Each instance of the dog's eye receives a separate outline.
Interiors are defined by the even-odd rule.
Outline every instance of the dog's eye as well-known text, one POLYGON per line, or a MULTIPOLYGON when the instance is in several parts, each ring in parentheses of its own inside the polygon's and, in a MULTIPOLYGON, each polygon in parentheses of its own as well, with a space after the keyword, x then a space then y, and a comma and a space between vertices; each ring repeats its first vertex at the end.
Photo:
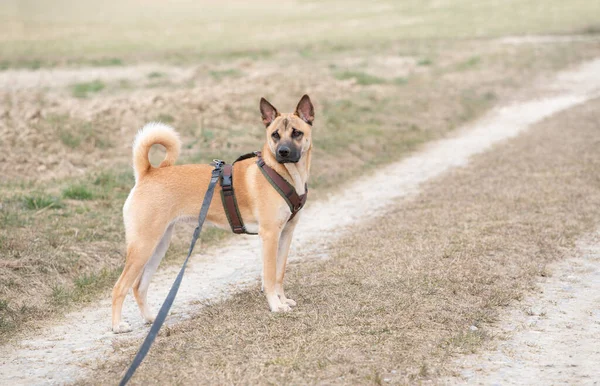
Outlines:
POLYGON ((271 135, 274 140, 279 140, 280 138, 280 136, 278 132, 276 131, 271 134, 271 135))
POLYGON ((302 137, 303 134, 304 133, 294 128, 292 132, 292 138, 296 138, 295 139, 302 137))

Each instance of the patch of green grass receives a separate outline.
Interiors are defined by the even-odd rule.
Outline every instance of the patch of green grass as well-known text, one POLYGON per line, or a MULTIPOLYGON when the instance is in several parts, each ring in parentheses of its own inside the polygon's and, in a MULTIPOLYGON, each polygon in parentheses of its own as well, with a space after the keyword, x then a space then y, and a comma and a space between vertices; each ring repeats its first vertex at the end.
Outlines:
POLYGON ((600 24, 592 24, 587 26, 582 29, 582 33, 587 34, 595 35, 596 34, 600 34, 600 24))
POLYGON ((460 122, 467 122, 477 117, 483 111, 494 103, 497 98, 496 94, 493 91, 479 92, 479 90, 467 89, 461 93, 460 98, 462 111, 458 116, 460 122))
POLYGON ((477 67, 480 63, 482 59, 478 56, 474 56, 472 57, 471 57, 465 61, 461 62, 456 66, 459 71, 462 71, 470 69, 477 67))
POLYGON ((133 89, 135 86, 130 80, 126 79, 120 79, 118 82, 118 87, 121 89, 127 90, 129 89, 133 89))
MULTIPOLYGON (((12 202, 4 202, 0 210, 0 229, 5 229, 16 228, 24 226, 27 223, 23 215, 22 217, 22 211, 20 207, 22 205, 16 205, 12 202)), ((0 237, 0 248, 2 248, 2 237, 0 237)))
POLYGON ((74 149, 80 146, 82 138, 81 136, 73 132, 65 130, 60 130, 59 133, 59 137, 62 143, 71 148, 74 149))
POLYGON ((310 58, 314 57, 314 52, 311 48, 305 47, 307 48, 303 48, 298 51, 299 55, 304 58, 310 58))
MULTIPOLYGON (((219 58, 232 60, 237 59, 244 58, 248 58, 253 60, 266 59, 270 58, 274 54, 272 50, 262 49, 248 50, 244 49, 242 50, 223 51, 213 54, 209 55, 213 58, 219 58)), ((206 54, 201 55, 204 57, 206 54)))
POLYGON ((409 81, 409 79, 405 77, 396 77, 395 79, 394 77, 393 83, 397 85, 406 85, 409 81))
POLYGON ((147 76, 148 80, 149 79, 163 78, 165 75, 164 73, 156 71, 152 72, 150 72, 147 76))
POLYGON ((85 273, 75 278, 72 286, 56 285, 52 286, 51 301, 55 306, 66 306, 75 302, 88 302, 94 299, 98 292, 113 284, 121 273, 121 269, 108 269, 104 268, 99 272, 85 273))
POLYGON ((11 317, 12 312, 8 305, 8 301, 0 298, 0 332, 7 332, 12 330, 15 328, 15 324, 11 317))
POLYGON ((117 279, 121 273, 121 269, 103 269, 99 272, 91 273, 86 273, 78 277, 74 281, 74 288, 72 294, 72 300, 80 302, 83 301, 89 301, 101 290, 113 284, 117 279))
POLYGON ((59 198, 45 194, 42 193, 38 194, 34 194, 25 196, 21 199, 24 207, 29 210, 38 210, 46 208, 53 209, 59 209, 64 207, 64 205, 59 198))
POLYGON ((422 58, 418 60, 417 63, 418 66, 429 66, 433 64, 433 61, 429 58, 422 58))
POLYGON ((12 304, 7 299, 0 299, 0 341, 9 333, 19 326, 26 318, 39 315, 39 311, 36 307, 28 306, 24 304, 20 306, 12 304))
POLYGON ((386 80, 380 77, 363 72, 357 71, 345 71, 339 72, 334 73, 334 77, 339 80, 345 80, 354 79, 358 85, 368 85, 381 84, 386 83, 386 80))
POLYGON ((231 236, 231 232, 219 228, 213 227, 205 227, 200 235, 200 239, 203 244, 214 245, 218 242, 224 240, 231 236))
POLYGON ((160 113, 154 120, 155 121, 165 123, 172 123, 176 120, 175 119, 172 115, 164 113, 160 113))
POLYGON ((63 286, 57 284, 52 287, 51 299, 53 304, 58 305, 67 305, 72 298, 72 292, 63 286))
POLYGON ((53 127, 62 143, 72 149, 76 149, 85 144, 101 149, 109 148, 112 144, 102 131, 95 130, 91 122, 83 122, 70 119, 68 116, 61 115, 59 116, 49 116, 46 122, 53 127))
POLYGON ((117 197, 121 198, 130 191, 135 182, 133 172, 129 169, 116 171, 110 170, 103 170, 96 174, 92 179, 92 183, 102 198, 117 197))
POLYGON ((113 66, 120 66, 124 65, 124 63, 122 59, 114 57, 107 57, 109 58, 105 58, 95 59, 91 60, 91 65, 96 66, 110 67, 113 66))
POLYGON ((216 80, 222 80, 222 79, 230 77, 237 78, 241 77, 243 74, 240 70, 231 68, 233 69, 219 70, 217 70, 209 71, 209 75, 216 80))
POLYGON ((16 68, 20 68, 32 70, 36 70, 45 67, 50 67, 54 65, 53 63, 48 63, 43 61, 39 59, 25 59, 23 60, 19 60, 14 62, 4 61, 0 62, 0 69, 16 68))
POLYGON ((90 94, 99 92, 105 88, 105 84, 99 80, 95 80, 91 82, 78 83, 71 86, 72 91, 72 95, 77 98, 86 98, 90 94))
POLYGON ((64 189, 62 193, 63 198, 67 199, 82 200, 89 200, 94 199, 95 195, 92 190, 91 190, 86 186, 82 184, 73 184, 64 189))

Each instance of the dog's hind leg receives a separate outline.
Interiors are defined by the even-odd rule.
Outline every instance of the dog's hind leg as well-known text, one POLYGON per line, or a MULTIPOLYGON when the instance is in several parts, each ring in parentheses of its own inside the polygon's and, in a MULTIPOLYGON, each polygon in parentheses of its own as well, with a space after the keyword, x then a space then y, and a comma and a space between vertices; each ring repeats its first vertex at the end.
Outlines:
POLYGON ((130 332, 131 328, 126 322, 122 322, 122 306, 127 293, 134 283, 141 275, 146 264, 152 255, 158 244, 162 234, 153 232, 145 234, 143 238, 138 239, 134 242, 130 242, 127 248, 127 254, 125 266, 122 273, 114 287, 112 293, 112 328, 114 333, 130 332))
POLYGON ((140 276, 133 287, 133 293, 141 312, 142 316, 146 323, 151 323, 154 321, 155 315, 148 305, 147 300, 147 294, 149 285, 152 277, 164 256, 170 244, 174 224, 170 224, 167 228, 165 232, 149 260, 146 264, 140 276))

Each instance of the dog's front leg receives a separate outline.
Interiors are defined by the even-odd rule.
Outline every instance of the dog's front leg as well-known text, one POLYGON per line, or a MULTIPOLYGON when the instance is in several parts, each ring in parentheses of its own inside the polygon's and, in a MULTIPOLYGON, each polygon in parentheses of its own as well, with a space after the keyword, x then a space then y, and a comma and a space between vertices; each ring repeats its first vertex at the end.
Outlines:
POLYGON ((287 223, 282 232, 279 242, 277 258, 276 279, 275 290, 281 302, 293 306, 297 305, 295 301, 286 297, 284 291, 283 283, 285 274, 287 259, 288 259, 290 247, 294 230, 299 217, 298 215, 293 219, 287 223))
POLYGON ((277 229, 278 230, 261 228, 259 232, 262 243, 263 269, 263 287, 271 312, 278 312, 287 311, 291 310, 290 306, 282 302, 279 298, 275 288, 277 267, 277 259, 281 230, 277 229))

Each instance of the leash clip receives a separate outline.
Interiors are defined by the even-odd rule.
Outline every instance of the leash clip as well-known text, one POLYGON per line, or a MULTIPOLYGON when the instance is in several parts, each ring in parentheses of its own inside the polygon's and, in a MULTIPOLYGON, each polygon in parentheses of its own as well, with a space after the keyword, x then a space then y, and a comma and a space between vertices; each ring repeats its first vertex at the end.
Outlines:
POLYGON ((224 161, 218 159, 214 159, 211 163, 211 165, 215 167, 216 169, 220 169, 225 163, 224 161))

